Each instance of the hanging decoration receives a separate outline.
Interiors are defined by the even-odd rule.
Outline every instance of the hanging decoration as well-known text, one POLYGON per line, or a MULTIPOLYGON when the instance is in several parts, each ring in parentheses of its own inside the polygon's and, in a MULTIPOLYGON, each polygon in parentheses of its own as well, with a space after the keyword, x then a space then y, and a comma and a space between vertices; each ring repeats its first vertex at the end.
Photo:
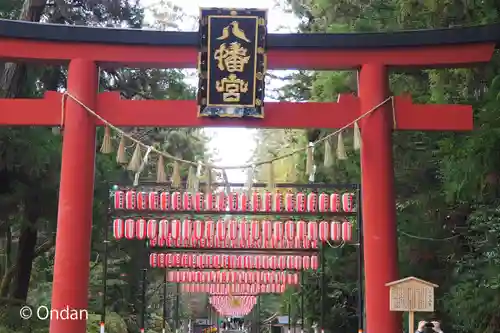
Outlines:
POLYGON ((196 174, 195 174, 193 190, 197 193, 200 189, 200 180, 202 175, 202 171, 203 165, 201 161, 198 161, 196 170, 196 174))
POLYGON ((218 296, 209 296, 209 302, 218 313, 223 316, 245 316, 250 313, 252 309, 257 303, 257 296, 224 296, 220 295, 218 296))
MULTIPOLYGON (((304 271, 316 271, 320 277, 321 296, 325 289, 324 275, 320 273, 325 271, 325 247, 335 242, 337 247, 352 241, 353 224, 346 217, 356 215, 356 196, 348 190, 344 192, 332 192, 332 187, 315 184, 299 185, 309 190, 294 192, 293 187, 283 193, 275 188, 283 188, 282 183, 275 187, 273 176, 267 184, 253 184, 253 179, 248 182, 248 191, 238 191, 235 185, 227 182, 212 187, 211 180, 206 191, 195 191, 193 175, 200 180, 201 164, 197 164, 196 174, 193 166, 189 164, 187 185, 169 188, 162 185, 145 185, 129 187, 117 186, 113 188, 110 205, 113 226, 112 237, 117 240, 141 240, 149 246, 149 267, 153 269, 164 269, 164 282, 177 284, 181 293, 209 293, 211 307, 221 315, 245 316, 252 310, 257 295, 284 293, 287 288, 299 289, 304 283, 300 276, 304 271)), ((150 149, 146 147, 146 153, 139 168, 139 173, 143 168, 150 149)), ((203 171, 212 173, 211 168, 207 167, 203 171)))
MULTIPOLYGON (((164 159, 162 155, 159 155, 158 158, 156 168, 156 182, 159 183, 165 183, 167 180, 167 176, 165 170, 165 168, 164 159)), ((157 209, 157 206, 154 206, 155 209, 157 209)))
POLYGON ((205 193, 207 194, 207 198, 211 196, 210 195, 212 191, 213 176, 213 172, 212 168, 206 168, 206 180, 205 193))
MULTIPOLYGON (((348 216, 354 217, 358 208, 355 195, 349 191, 352 187, 323 186, 319 184, 312 184, 293 186, 286 185, 287 191, 279 191, 283 184, 273 185, 273 176, 268 184, 254 184, 249 182, 249 191, 238 191, 237 186, 228 182, 207 187, 206 191, 195 190, 194 184, 203 171, 213 173, 209 167, 203 168, 200 162, 195 173, 194 166, 188 164, 186 185, 179 182, 179 187, 169 187, 162 185, 114 186, 111 195, 110 209, 112 220, 112 237, 117 240, 140 240, 148 246, 149 257, 144 264, 153 269, 164 269, 164 282, 177 284, 181 293, 208 293, 212 298, 212 307, 221 314, 232 315, 247 315, 255 303, 249 300, 258 295, 284 293, 287 288, 301 289, 300 274, 306 271, 320 272, 322 296, 325 286, 323 275, 325 268, 324 250, 326 246, 336 247, 351 242, 353 223, 348 220, 348 216), (336 193, 333 188, 346 190, 336 193), (305 190, 294 191, 299 186, 305 190)), ((147 149, 136 174, 140 174, 146 163, 151 149, 135 143, 133 151, 147 149)), ((180 166, 181 162, 173 160, 172 167, 176 164, 180 166)))
POLYGON ((141 148, 139 144, 135 144, 135 149, 131 159, 127 167, 127 170, 134 172, 137 172, 140 168, 142 157, 141 152, 141 148))
POLYGON ((250 168, 247 168, 247 179, 245 185, 245 187, 247 191, 246 196, 249 197, 252 195, 252 190, 254 181, 255 171, 255 166, 251 166, 250 168))
POLYGON ((361 134, 359 126, 357 121, 355 122, 354 123, 354 129, 353 142, 353 146, 354 150, 360 150, 361 148, 361 134))
MULTIPOLYGON (((330 199, 327 198, 327 193, 322 192, 318 195, 313 193, 306 196, 304 192, 291 193, 287 193, 284 198, 280 191, 253 192, 249 200, 247 193, 231 192, 228 194, 220 192, 215 195, 214 193, 184 192, 178 191, 174 192, 154 191, 155 195, 165 196, 166 205, 156 205, 156 201, 149 201, 148 206, 143 209, 158 211, 190 211, 194 210, 198 212, 224 212, 228 211, 235 212, 260 212, 279 213, 284 212, 311 213, 319 211, 333 213, 351 213, 355 211, 354 200, 354 193, 347 193, 340 194, 334 193, 330 194, 330 199), (175 198, 180 198, 178 200, 172 199, 172 204, 168 203, 168 198, 175 198), (341 205, 337 205, 337 201, 341 199, 341 205), (187 200, 179 200, 183 196, 187 200), (317 199, 320 196, 321 200, 317 199)), ((114 210, 134 210, 136 206, 137 195, 134 190, 121 191, 119 190, 114 192, 114 210), (124 197, 130 203, 123 206, 123 201, 124 197)))
POLYGON ((195 191, 196 183, 196 172, 194 167, 189 165, 187 183, 187 187, 188 191, 193 192, 195 191))
POLYGON ((236 283, 243 284, 248 284, 277 283, 285 285, 299 285, 299 274, 280 271, 257 271, 245 270, 241 271, 233 270, 224 271, 194 270, 186 270, 184 271, 178 270, 176 271, 167 271, 167 281, 174 283, 209 283, 232 284, 236 283))
POLYGON ((108 125, 107 127, 106 125, 105 130, 102 145, 100 151, 101 153, 105 154, 109 154, 113 152, 112 142, 111 135, 111 131, 108 125))
POLYGON ((173 164, 173 169, 172 173, 171 180, 172 187, 176 188, 180 187, 181 183, 180 166, 178 161, 174 159, 173 164))
POLYGON ((337 137, 337 152, 336 150, 337 158, 340 160, 346 160, 347 158, 346 150, 345 149, 343 136, 342 132, 340 132, 337 137))
POLYGON ((286 285, 268 283, 270 284, 181 284, 181 288, 182 292, 189 293, 208 293, 214 295, 227 295, 231 294, 238 295, 257 295, 263 293, 283 293, 286 289, 286 285))
POLYGON ((325 167, 329 167, 333 166, 334 159, 333 158, 332 150, 331 139, 330 138, 326 138, 325 140, 324 155, 324 165, 325 167))
POLYGON ((312 173, 313 169, 314 161, 314 144, 313 142, 309 142, 306 152, 306 167, 305 171, 307 176, 308 176, 312 173))
MULTIPOLYGON (((268 239, 243 235, 239 231, 235 231, 234 236, 223 238, 205 236, 201 237, 198 233, 193 232, 191 238, 175 238, 173 233, 163 234, 160 235, 160 228, 158 237, 149 232, 152 225, 157 226, 150 222, 156 223, 156 220, 149 220, 146 228, 150 246, 154 248, 182 248, 213 249, 217 248, 222 249, 270 249, 284 250, 317 249, 320 241, 327 241, 348 243, 352 241, 352 223, 348 221, 340 222, 335 221, 331 222, 324 221, 320 223, 326 226, 331 232, 325 234, 321 240, 314 231, 311 236, 307 232, 302 236, 291 239, 284 238, 278 239, 274 235, 268 239), (342 234, 334 234, 334 230, 337 230, 340 226, 346 231, 342 234)), ((113 235, 115 239, 119 240, 124 238, 124 234, 125 226, 130 222, 135 222, 131 219, 115 219, 113 222, 114 230, 113 235)), ((133 232, 128 239, 136 239, 135 234, 133 232)), ((213 221, 199 221, 202 222, 213 223, 213 221)), ((260 230, 257 229, 256 231, 260 236, 260 230)), ((206 230, 200 229, 201 234, 206 230)))
POLYGON ((285 270, 318 269, 318 256, 315 255, 311 256, 295 256, 265 255, 231 255, 209 254, 177 253, 151 253, 149 257, 150 267, 165 268, 221 269, 244 269, 249 270, 253 269, 278 270, 285 270), (299 257, 302 262, 301 269, 297 264, 296 257, 299 257))
POLYGON ((272 191, 275 187, 275 179, 274 166, 272 162, 268 164, 268 189, 272 191))
MULTIPOLYGON (((393 99, 393 97, 389 97, 371 109, 365 112, 355 119, 336 131, 321 138, 311 143, 305 148, 293 150, 292 152, 263 161, 257 161, 251 164, 228 166, 219 166, 204 162, 185 160, 178 156, 174 156, 157 148, 142 142, 131 135, 118 128, 102 117, 69 92, 63 92, 63 109, 67 96, 80 105, 94 117, 105 125, 105 129, 101 151, 108 154, 112 148, 111 138, 115 132, 115 137, 120 138, 117 151, 116 162, 121 165, 126 165, 128 170, 136 172, 140 165, 141 155, 141 148, 147 150, 149 146, 153 155, 160 165, 159 156, 162 156, 163 160, 167 159, 178 164, 184 164, 197 167, 199 163, 203 168, 207 170, 207 183, 212 184, 213 180, 211 170, 220 170, 223 174, 225 170, 234 169, 245 169, 252 168, 272 163, 276 161, 291 157, 306 150, 307 158, 306 172, 308 177, 310 177, 314 163, 311 163, 312 147, 324 143, 325 145, 325 166, 330 166, 333 162, 329 152, 331 152, 331 144, 330 139, 337 136, 337 150, 336 155, 339 160, 343 160, 347 159, 346 149, 343 140, 343 132, 350 127, 354 127, 354 131, 353 148, 356 150, 361 148, 361 132, 359 128, 358 122, 365 117, 376 111, 381 107, 393 99), (126 140, 130 140, 134 144, 135 148, 131 161, 127 165, 126 146, 126 140)), ((234 21, 238 27, 241 16, 237 12, 229 15, 234 15, 236 19, 230 22, 228 32, 239 31, 234 29, 234 21)), ((172 177, 170 177, 175 184, 181 178, 176 173, 179 167, 174 165, 172 177)), ((265 29, 265 13, 264 16, 257 19, 259 29, 265 29)), ((265 60, 265 48, 257 50, 257 56, 262 55, 265 60)), ((206 15, 201 21, 204 25, 209 21, 206 15)), ((262 73, 258 72, 255 77, 264 77, 265 69, 262 73)), ((161 173, 157 178, 158 181, 163 181, 164 177, 161 173)), ((163 168, 157 168, 157 172, 163 173, 163 168)), ((227 48, 222 54, 229 55, 227 48)), ((233 113, 235 108, 232 107, 228 109, 233 113)), ((207 15, 216 15, 214 12, 207 15)), ((215 65, 216 59, 212 59, 215 65)), ((235 116, 242 116, 239 110, 240 114, 235 116)), ((209 113, 204 116, 210 116, 209 113)), ((244 116, 253 116, 249 114, 244 116)), ((392 111, 394 114, 394 106, 392 111)))
POLYGON ((126 141, 125 143, 126 138, 125 135, 122 135, 120 139, 119 145, 118 147, 116 159, 117 163, 121 165, 125 165, 127 162, 126 151, 126 147, 125 149, 126 141))

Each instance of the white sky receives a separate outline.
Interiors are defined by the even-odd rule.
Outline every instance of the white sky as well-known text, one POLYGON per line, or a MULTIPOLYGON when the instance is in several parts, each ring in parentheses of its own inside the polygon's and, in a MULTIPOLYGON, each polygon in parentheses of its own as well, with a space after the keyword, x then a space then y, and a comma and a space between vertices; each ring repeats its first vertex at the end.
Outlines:
MULTIPOLYGON (((285 12, 276 6, 274 0, 253 0, 248 2, 241 0, 237 1, 233 0, 172 0, 167 1, 182 8, 187 15, 197 17, 199 14, 200 7, 241 8, 249 8, 268 9, 268 32, 294 32, 298 24, 298 19, 291 14, 285 12), (239 2, 241 5, 234 4, 239 2)), ((251 159, 252 153, 255 147, 255 141, 253 137, 255 133, 255 129, 235 128, 208 128, 204 130, 211 138, 210 145, 210 149, 216 151, 217 165, 238 165, 245 164, 251 159)), ((244 183, 246 180, 246 172, 243 170, 228 170, 227 174, 230 182, 244 183)), ((186 19, 184 22, 176 22, 182 31, 191 31, 195 29, 195 23, 191 20, 186 19)), ((161 4, 160 0, 140 0, 144 7, 161 4)), ((267 88, 274 89, 278 88, 284 84, 276 80, 267 83, 267 88)), ((188 83, 196 85, 198 81, 190 79, 188 83)), ((283 75, 287 71, 280 71, 283 75)))

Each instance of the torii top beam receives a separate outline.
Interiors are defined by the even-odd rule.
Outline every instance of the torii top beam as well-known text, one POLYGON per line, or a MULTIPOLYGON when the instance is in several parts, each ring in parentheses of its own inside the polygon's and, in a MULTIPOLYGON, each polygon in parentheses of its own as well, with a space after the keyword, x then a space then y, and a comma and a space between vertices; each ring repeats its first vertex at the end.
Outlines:
MULTIPOLYGON (((269 34, 268 39, 268 64, 270 69, 356 69, 367 63, 376 63, 391 67, 456 67, 489 61, 495 48, 500 46, 500 24, 483 26, 433 30, 422 30, 381 33, 319 34, 269 34)), ((102 66, 157 67, 164 68, 193 68, 197 65, 198 47, 198 34, 194 32, 168 32, 131 29, 114 29, 45 24, 19 21, 0 20, 0 59, 65 63, 73 59, 81 58, 91 60, 102 66)), ((178 127, 228 126, 283 128, 339 128, 352 121, 366 110, 360 110, 358 97, 341 95, 337 103, 266 103, 266 115, 264 119, 251 121, 239 119, 217 119, 197 118, 196 101, 139 101, 121 100, 118 93, 103 93, 98 95, 96 112, 116 126, 155 126, 178 127)), ((394 104, 398 130, 472 130, 472 107, 464 105, 414 105, 408 97, 396 97, 394 104)), ((61 95, 49 91, 43 100, 9 99, 0 99, 0 109, 5 110, 0 118, 0 125, 24 125, 55 126, 60 124, 61 95)))
MULTIPOLYGON (((494 48, 500 46, 500 23, 482 26, 428 30, 370 33, 314 34, 268 34, 268 47, 269 69, 349 69, 356 68, 365 63, 374 61, 390 66, 404 67, 413 66, 437 67, 442 66, 451 67, 480 62, 486 62, 490 60, 494 48)), ((98 61, 101 65, 120 64, 132 67, 190 68, 195 68, 197 62, 198 32, 168 32, 133 29, 117 29, 45 24, 20 21, 0 20, 0 58, 58 60, 65 61, 79 57, 98 61)))

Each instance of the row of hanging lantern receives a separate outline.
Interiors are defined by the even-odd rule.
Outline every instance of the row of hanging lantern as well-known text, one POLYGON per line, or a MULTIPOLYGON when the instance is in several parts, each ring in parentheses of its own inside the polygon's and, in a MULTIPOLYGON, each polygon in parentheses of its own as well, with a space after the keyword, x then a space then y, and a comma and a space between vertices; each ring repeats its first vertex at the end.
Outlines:
POLYGON ((282 271, 167 271, 167 281, 177 283, 226 283, 259 284, 278 283, 288 285, 299 285, 299 274, 295 273, 289 273, 282 271))
POLYGON ((183 248, 214 249, 212 248, 221 249, 245 250, 254 249, 275 249, 282 250, 286 249, 290 250, 311 249, 317 249, 319 242, 317 241, 311 241, 307 239, 296 239, 292 241, 286 239, 276 240, 272 239, 268 241, 261 239, 255 241, 249 240, 227 240, 220 241, 216 239, 212 240, 188 240, 178 239, 176 240, 170 239, 159 238, 150 240, 149 245, 154 248, 160 247, 169 248, 183 248))
POLYGON ((270 284, 181 284, 181 291, 187 293, 207 293, 215 295, 228 295, 232 294, 241 295, 256 295, 264 293, 281 293, 285 292, 286 286, 281 284, 272 283, 270 284))
POLYGON ((289 192, 284 194, 278 191, 273 193, 269 191, 259 192, 254 192, 249 196, 245 193, 232 192, 228 195, 224 192, 212 193, 192 192, 156 192, 144 192, 132 190, 114 192, 114 210, 142 210, 165 211, 183 211, 238 212, 298 212, 302 213, 313 212, 351 213, 355 211, 354 193, 311 193, 307 194, 302 192, 295 193, 289 192))
POLYGON ((219 295, 209 296, 209 303, 214 306, 216 307, 223 306, 228 306, 230 307, 235 306, 239 306, 246 303, 246 304, 250 304, 255 305, 257 301, 257 297, 255 296, 229 296, 219 295))
MULTIPOLYGON (((238 241, 248 244, 260 240, 273 241, 272 245, 283 240, 293 241, 298 240, 321 241, 350 241, 352 237, 352 224, 348 221, 341 222, 335 221, 288 221, 284 222, 266 220, 262 221, 254 220, 250 221, 230 219, 229 220, 219 219, 218 221, 204 220, 177 219, 169 220, 163 219, 159 220, 153 219, 124 219, 118 218, 113 220, 113 238, 118 239, 148 239, 183 240, 187 243, 195 244, 201 247, 219 247, 218 242, 223 242, 227 240, 238 241), (205 243, 200 242, 205 239, 205 243)), ((264 247, 266 243, 261 243, 264 247)))
POLYGON ((219 295, 215 296, 209 296, 209 302, 211 306, 221 315, 226 316, 233 315, 244 316, 251 312, 252 308, 257 304, 257 300, 256 296, 226 296, 219 295))
POLYGON ((149 259, 151 267, 166 268, 188 268, 203 269, 207 268, 216 269, 244 269, 248 270, 252 269, 289 270, 308 270, 310 269, 317 270, 319 265, 318 256, 314 255, 310 256, 294 255, 232 255, 210 254, 176 253, 151 253, 149 259))
POLYGON ((234 307, 248 306, 253 307, 257 302, 257 296, 232 296, 218 295, 214 295, 209 297, 209 303, 216 308, 225 307, 225 308, 234 307))
POLYGON ((251 312, 251 308, 249 312, 237 309, 223 309, 221 310, 216 310, 221 316, 226 317, 243 317, 247 315, 251 312))

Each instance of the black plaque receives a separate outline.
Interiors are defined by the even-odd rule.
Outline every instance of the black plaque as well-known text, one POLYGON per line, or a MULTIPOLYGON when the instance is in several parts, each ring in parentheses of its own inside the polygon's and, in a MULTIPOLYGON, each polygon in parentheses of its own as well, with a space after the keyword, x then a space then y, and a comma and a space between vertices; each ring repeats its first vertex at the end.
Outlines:
POLYGON ((264 118, 264 81, 266 70, 266 55, 267 11, 255 9, 225 9, 211 8, 209 9, 201 9, 200 22, 200 45, 198 71, 199 75, 198 100, 200 117, 243 117, 264 118))

